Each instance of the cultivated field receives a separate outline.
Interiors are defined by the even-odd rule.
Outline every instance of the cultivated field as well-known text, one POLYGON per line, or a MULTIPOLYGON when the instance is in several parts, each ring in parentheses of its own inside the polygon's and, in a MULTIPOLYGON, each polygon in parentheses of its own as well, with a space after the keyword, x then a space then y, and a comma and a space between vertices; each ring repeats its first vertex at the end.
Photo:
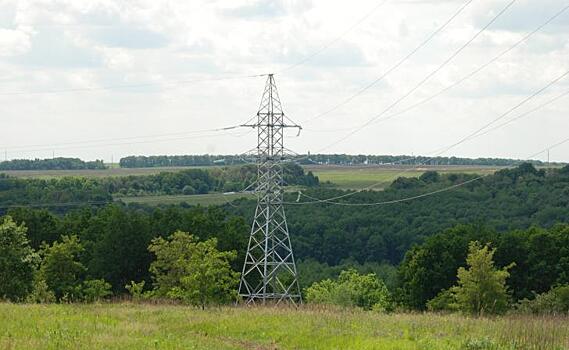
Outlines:
POLYGON ((177 306, 124 304, 82 305, 34 305, 0 304, 0 349, 214 349, 330 349, 443 350, 447 349, 472 350, 538 350, 557 350, 569 348, 569 318, 545 318, 516 316, 492 319, 476 319, 453 315, 447 316, 428 314, 404 314, 384 315, 371 312, 349 311, 333 311, 320 309, 230 308, 211 309, 204 311, 189 307, 177 306))
POLYGON ((320 165, 318 166, 306 166, 305 169, 312 172, 319 177, 320 181, 324 182, 328 181, 342 189, 361 189, 379 183, 381 183, 373 188, 379 190, 388 185, 398 177, 418 177, 426 171, 431 170, 437 171, 441 173, 461 173, 490 174, 500 169, 499 167, 464 166, 433 166, 416 168, 412 167, 372 166, 340 166, 320 165))

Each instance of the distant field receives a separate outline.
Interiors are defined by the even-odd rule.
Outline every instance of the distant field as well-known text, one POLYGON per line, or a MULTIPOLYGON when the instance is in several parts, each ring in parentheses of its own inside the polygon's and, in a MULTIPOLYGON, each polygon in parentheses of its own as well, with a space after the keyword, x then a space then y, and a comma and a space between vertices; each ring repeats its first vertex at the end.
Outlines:
POLYGON ((192 168, 202 168, 200 167, 155 167, 153 168, 114 168, 99 170, 20 170, 0 171, 0 173, 4 173, 14 177, 29 178, 55 178, 68 176, 89 177, 129 176, 130 175, 148 175, 157 174, 161 172, 174 172, 192 168))
POLYGON ((203 311, 192 307, 159 305, 122 304, 78 305, 69 304, 53 305, 0 304, 0 349, 14 350, 35 349, 198 349, 245 349, 268 350, 302 349, 321 350, 329 349, 428 350, 560 350, 569 348, 568 318, 564 317, 551 318, 531 317, 508 317, 488 319, 468 318, 456 315, 412 314, 396 314, 390 315, 352 310, 345 311, 303 308, 293 309, 223 307, 203 311))
POLYGON ((328 166, 320 165, 318 166, 306 166, 305 169, 311 171, 318 176, 321 182, 328 181, 343 189, 362 189, 380 182, 380 184, 373 188, 380 190, 389 184, 399 176, 410 177, 417 177, 429 170, 434 170, 443 173, 466 173, 489 174, 501 169, 497 167, 450 166, 438 166, 422 167, 415 169, 411 167, 363 166, 328 166))
POLYGON ((190 195, 172 195, 150 196, 128 197, 116 197, 115 200, 120 200, 126 203, 138 203, 150 205, 171 204, 178 204, 184 202, 194 206, 199 204, 204 206, 224 204, 240 198, 253 198, 253 194, 233 193, 228 194, 218 193, 208 193, 210 194, 190 195))

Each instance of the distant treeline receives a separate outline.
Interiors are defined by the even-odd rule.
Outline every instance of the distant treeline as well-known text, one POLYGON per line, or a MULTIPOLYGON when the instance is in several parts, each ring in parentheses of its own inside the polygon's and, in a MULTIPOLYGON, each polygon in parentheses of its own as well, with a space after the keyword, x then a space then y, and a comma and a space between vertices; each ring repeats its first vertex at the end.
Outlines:
POLYGON ((76 158, 69 158, 57 157, 59 158, 47 159, 36 159, 32 160, 28 159, 17 159, 0 162, 0 171, 5 170, 70 170, 93 169, 107 169, 102 160, 86 161, 76 158))
MULTIPOLYGON (((420 156, 398 155, 358 155, 336 154, 311 154, 298 161, 302 164, 345 165, 439 165, 481 166, 508 166, 520 164, 520 160, 496 158, 479 158, 473 159, 469 158, 449 157, 436 157, 420 156)), ((530 161, 535 165, 543 165, 542 161, 530 161)))
MULTIPOLYGON (((308 155, 299 155, 292 159, 300 164, 307 165, 311 164, 356 166, 361 165, 449 165, 476 166, 509 166, 519 164, 520 160, 496 158, 479 158, 475 159, 452 157, 437 157, 398 155, 358 155, 336 154, 310 154, 308 155)), ((167 156, 131 156, 120 159, 120 166, 124 168, 161 167, 192 166, 233 165, 246 163, 247 160, 238 155, 185 155, 167 156)), ((535 165, 545 165, 540 161, 536 160, 530 162, 535 165)))
POLYGON ((130 156, 120 159, 120 168, 164 167, 200 166, 225 165, 235 165, 248 163, 247 161, 238 155, 207 155, 197 155, 149 156, 130 156))
MULTIPOLYGON (((113 196, 173 195, 183 194, 187 195, 196 194, 205 194, 211 192, 221 192, 242 191, 255 181, 257 174, 257 167, 250 165, 246 166, 204 169, 189 169, 172 172, 163 172, 153 175, 93 178, 77 177, 68 177, 49 179, 27 179, 11 177, 0 173, 0 205, 9 206, 35 203, 33 204, 80 202, 103 202, 112 200, 113 196)), ((306 173, 301 166, 291 163, 284 166, 284 180, 286 185, 297 185, 311 187, 319 185, 319 180, 310 172, 306 173)))

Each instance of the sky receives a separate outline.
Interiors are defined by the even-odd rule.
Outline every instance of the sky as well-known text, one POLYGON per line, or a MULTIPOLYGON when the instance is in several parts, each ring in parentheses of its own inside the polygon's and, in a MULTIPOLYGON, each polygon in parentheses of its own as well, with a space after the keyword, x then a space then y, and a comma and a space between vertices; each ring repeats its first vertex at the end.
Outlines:
POLYGON ((286 116, 304 128, 299 136, 294 130, 287 131, 286 147, 298 153, 400 154, 548 159, 545 150, 549 148, 551 161, 569 161, 569 142, 550 148, 569 137, 569 93, 569 75, 560 77, 569 70, 569 9, 522 43, 458 85, 415 107, 411 107, 473 72, 536 29, 569 4, 566 0, 516 0, 498 19, 466 46, 466 44, 513 0, 472 0, 454 19, 408 59, 392 69, 469 2, 465 0, 183 0, 16 0, 0 0, 0 159, 70 157, 111 161, 130 155, 193 154, 241 154, 257 146, 254 129, 210 130, 241 124, 255 116, 267 77, 259 74, 274 73, 286 116), (506 124, 477 137, 467 137, 497 119, 490 127, 506 124))

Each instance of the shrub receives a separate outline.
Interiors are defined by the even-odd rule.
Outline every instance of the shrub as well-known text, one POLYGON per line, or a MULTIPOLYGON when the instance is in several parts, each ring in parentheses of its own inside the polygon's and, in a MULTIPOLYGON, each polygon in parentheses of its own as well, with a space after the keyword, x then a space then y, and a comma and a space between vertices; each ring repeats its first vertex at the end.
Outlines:
POLYGON ((569 313, 569 285, 561 285, 553 288, 549 291, 538 295, 532 300, 525 299, 520 302, 517 307, 518 311, 525 313, 540 314, 565 314, 569 313))
POLYGON ((430 311, 456 311, 458 308, 456 297, 451 289, 447 289, 442 291, 434 298, 427 302, 427 309, 430 311))
POLYGON ((112 294, 111 290, 112 286, 103 279, 84 280, 82 287, 82 297, 84 301, 91 302, 97 302, 108 297, 112 294))
POLYGON ((143 292, 145 284, 144 280, 138 283, 132 281, 124 287, 129 293, 131 296, 133 300, 138 301, 144 296, 143 292))
POLYGON ((393 306, 390 293, 384 283, 374 274, 361 275, 354 269, 341 271, 339 278, 335 281, 328 279, 315 283, 306 289, 306 300, 312 303, 327 304, 343 306, 354 306, 362 308, 366 310, 372 310, 384 312, 393 310, 393 306))

